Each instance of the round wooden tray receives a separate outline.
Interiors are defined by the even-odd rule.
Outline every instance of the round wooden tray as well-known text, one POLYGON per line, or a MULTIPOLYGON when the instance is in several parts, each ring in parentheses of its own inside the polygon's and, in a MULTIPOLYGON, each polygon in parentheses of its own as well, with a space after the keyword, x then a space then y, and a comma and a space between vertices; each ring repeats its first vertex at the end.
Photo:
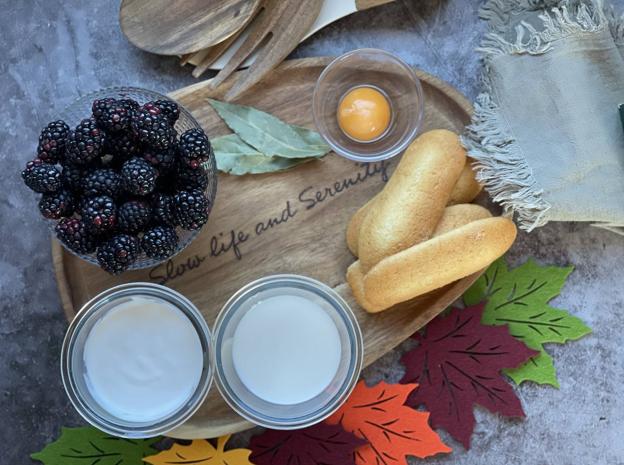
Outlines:
MULTIPOLYGON (((146 281, 164 284, 186 295, 202 312, 210 326, 229 296, 246 283, 269 274, 286 273, 303 274, 320 280, 336 289, 352 306, 363 331, 365 347, 365 365, 369 365, 419 329, 459 297, 478 277, 478 273, 395 309, 376 314, 368 314, 356 304, 345 281, 346 268, 354 261, 346 246, 345 231, 349 217, 382 187, 385 178, 390 175, 396 161, 362 165, 331 154, 322 160, 305 164, 289 172, 241 177, 220 175, 216 201, 208 224, 197 238, 186 250, 166 263, 151 269, 128 272, 116 278, 69 253, 53 238, 52 245, 54 266, 64 310, 70 320, 87 300, 107 288, 126 282, 146 281)), ((289 123, 313 127, 311 105, 314 83, 330 58, 313 58, 285 62, 237 101, 269 112, 289 123)), ((421 71, 416 71, 423 84, 426 107, 423 129, 445 128, 459 132, 469 120, 471 105, 459 92, 447 84, 421 71)), ((168 435, 179 438, 210 438, 247 429, 252 426, 229 409, 214 386, 205 403, 188 422, 168 435)), ((230 132, 206 101, 207 97, 220 98, 235 77, 216 93, 205 81, 170 94, 193 113, 211 137, 230 132)))

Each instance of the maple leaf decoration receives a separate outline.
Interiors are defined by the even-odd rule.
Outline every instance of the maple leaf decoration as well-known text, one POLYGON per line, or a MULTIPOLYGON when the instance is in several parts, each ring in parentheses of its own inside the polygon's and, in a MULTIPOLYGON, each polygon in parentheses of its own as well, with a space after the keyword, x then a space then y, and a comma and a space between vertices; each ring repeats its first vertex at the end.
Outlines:
POLYGON ((346 431, 341 426, 321 423, 308 428, 297 430, 285 431, 267 430, 259 435, 252 437, 250 443, 251 454, 250 459, 255 465, 295 464, 300 465, 348 465, 354 463, 353 454, 354 450, 363 445, 365 441, 346 431))
POLYGON ((175 443, 172 447, 157 454, 146 457, 142 460, 153 465, 166 465, 173 464, 182 465, 186 464, 203 465, 253 465, 249 460, 250 450, 246 449, 233 449, 225 451, 225 445, 232 435, 228 435, 217 438, 217 448, 207 440, 194 440, 188 445, 175 443))
POLYGON ((540 266, 532 260, 510 271, 504 260, 499 258, 487 270, 464 295, 464 301, 468 306, 487 300, 482 322, 489 325, 508 325, 511 335, 523 341, 529 347, 539 351, 538 355, 516 369, 504 370, 506 374, 517 384, 527 381, 559 387, 552 357, 543 349, 543 344, 549 342, 562 344, 569 340, 576 340, 592 331, 583 322, 566 311, 549 306, 548 302, 559 294, 574 267, 540 266))
POLYGON ((369 388, 364 381, 360 381, 346 403, 325 422, 332 424, 340 424, 345 430, 353 432, 357 436, 366 440, 367 444, 356 449, 354 453, 356 465, 391 465, 401 463, 406 463, 405 456, 410 455, 423 458, 440 453, 452 452, 450 448, 446 446, 428 424, 429 413, 415 410, 404 405, 409 394, 416 388, 416 384, 406 385, 396 384, 392 385, 382 382, 369 388))
POLYGON ((401 359, 407 370, 400 383, 419 383, 419 388, 410 395, 407 404, 416 407, 423 404, 431 413, 431 423, 434 428, 443 428, 468 449, 475 422, 472 405, 479 404, 493 412, 497 412, 507 416, 525 416, 522 407, 512 388, 500 374, 501 369, 516 367, 538 353, 509 335, 507 327, 481 325, 484 303, 469 308, 452 310, 446 317, 438 317, 427 325, 425 334, 417 333, 413 336, 420 344, 405 354, 401 359))

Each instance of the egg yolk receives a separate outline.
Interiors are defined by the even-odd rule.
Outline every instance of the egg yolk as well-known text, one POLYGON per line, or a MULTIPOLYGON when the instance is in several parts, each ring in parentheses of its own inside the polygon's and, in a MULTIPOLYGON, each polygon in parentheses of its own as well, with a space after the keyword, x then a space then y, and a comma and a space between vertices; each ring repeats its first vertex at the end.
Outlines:
POLYGON ((383 134, 389 126, 391 118, 391 110, 389 102, 383 93, 371 87, 357 87, 347 92, 341 101, 338 107, 337 117, 339 126, 346 135, 354 139, 365 142, 374 140, 383 134))

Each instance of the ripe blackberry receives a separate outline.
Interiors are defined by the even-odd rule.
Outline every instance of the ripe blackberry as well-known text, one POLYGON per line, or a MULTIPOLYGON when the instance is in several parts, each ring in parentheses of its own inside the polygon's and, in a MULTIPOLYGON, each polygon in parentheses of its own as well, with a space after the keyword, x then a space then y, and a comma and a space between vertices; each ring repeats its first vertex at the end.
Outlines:
POLYGON ((83 165, 94 162, 102 153, 103 146, 106 140, 106 135, 97 125, 96 121, 92 118, 82 120, 75 130, 69 132, 67 139, 67 144, 66 157, 68 161, 74 164, 83 165))
POLYGON ((205 192, 209 182, 206 170, 201 166, 196 169, 189 168, 183 165, 178 165, 176 172, 176 187, 180 190, 198 189, 205 192))
POLYGON ((182 228, 189 230, 199 230, 207 222, 210 208, 211 206, 209 201, 201 191, 197 190, 191 190, 187 191, 179 191, 174 197, 174 209, 176 221, 182 228))
POLYGON ((97 253, 97 259, 101 267, 106 271, 112 274, 119 274, 126 270, 129 266, 133 264, 140 252, 139 238, 125 234, 118 234, 107 241, 98 248, 97 253))
POLYGON ((135 112, 132 122, 132 127, 139 140, 153 148, 162 150, 167 148, 175 142, 176 132, 169 122, 167 118, 158 107, 151 105, 145 105, 135 112))
POLYGON ((193 169, 200 167, 202 163, 206 162, 212 154, 212 148, 208 138, 202 130, 197 128, 196 128, 185 131, 180 137, 179 143, 180 151, 180 160, 189 167, 193 169))
POLYGON ((72 193, 67 190, 61 190, 55 193, 43 194, 38 205, 41 213, 45 218, 52 219, 59 219, 62 217, 67 217, 73 214, 75 210, 75 199, 72 193))
POLYGON ((53 165, 45 163, 40 159, 36 159, 27 163, 26 167, 21 173, 24 183, 32 190, 39 193, 49 193, 58 191, 61 186, 61 172, 53 165))
POLYGON ((88 229, 96 234, 102 234, 112 230, 116 226, 117 220, 117 210, 112 198, 107 196, 98 196, 91 198, 85 199, 80 207, 82 219, 88 229))
POLYGON ((144 230, 150 222, 152 217, 152 211, 150 206, 146 201, 136 200, 132 200, 122 204, 118 209, 117 213, 119 229, 124 232, 136 234, 144 230))
POLYGON ((124 104, 124 102, 113 98, 105 98, 95 100, 92 105, 92 109, 93 117, 96 121, 99 127, 107 131, 114 132, 125 130, 130 128, 130 123, 134 110, 129 106, 124 104))
POLYGON ((172 256, 176 251, 178 244, 178 237, 174 228, 165 226, 155 226, 144 233, 141 242, 141 246, 143 250, 148 257, 161 260, 172 256))
POLYGON ((133 157, 125 162, 121 168, 122 184, 125 190, 136 195, 146 195, 152 192, 155 188, 158 171, 146 161, 137 157, 133 157))
POLYGON ((133 112, 137 111, 140 107, 140 104, 136 101, 132 99, 128 98, 124 99, 119 99, 118 102, 121 105, 133 112))
POLYGON ((97 246, 97 240, 88 230, 83 222, 76 218, 64 218, 59 221, 55 227, 56 237, 71 250, 80 254, 86 254, 94 252, 97 246))
POLYGON ((167 226, 176 226, 177 222, 175 217, 174 204, 174 200, 173 196, 162 193, 156 193, 152 199, 152 212, 154 220, 159 224, 167 226))
POLYGON ((62 168, 61 179, 63 187, 76 194, 81 193, 83 184, 83 179, 86 173, 82 167, 74 165, 68 164, 62 168))
POLYGON ((145 107, 152 106, 159 108, 162 114, 166 116, 169 122, 172 126, 176 123, 179 118, 180 113, 178 105, 174 102, 169 100, 158 100, 156 101, 145 103, 145 107))
POLYGON ((58 162, 64 157, 67 137, 70 129, 68 125, 63 120, 57 120, 49 123, 40 133, 37 151, 38 153, 37 157, 45 162, 54 164, 58 162))
POLYGON ((135 135, 130 131, 120 131, 107 136, 104 152, 113 156, 115 162, 121 162, 120 164, 130 158, 139 154, 141 150, 141 146, 135 135))
POLYGON ((178 149, 175 144, 166 149, 162 150, 147 149, 143 154, 142 157, 152 165, 158 169, 160 173, 162 173, 170 170, 174 167, 178 154, 178 149))
POLYGON ((114 198, 118 197, 121 192, 121 176, 112 169, 104 168, 102 169, 97 169, 90 172, 85 176, 82 183, 83 195, 87 197, 101 196, 102 195, 114 198))

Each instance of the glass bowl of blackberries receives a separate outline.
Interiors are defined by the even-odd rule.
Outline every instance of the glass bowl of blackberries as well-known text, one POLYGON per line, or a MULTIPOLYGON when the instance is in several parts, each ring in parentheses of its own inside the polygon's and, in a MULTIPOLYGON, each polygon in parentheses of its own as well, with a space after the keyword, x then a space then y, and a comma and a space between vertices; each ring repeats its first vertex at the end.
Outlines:
POLYGON ((188 246, 207 222, 216 195, 217 179, 216 163, 209 139, 193 116, 178 103, 159 93, 138 88, 118 87, 102 90, 83 96, 67 107, 57 119, 43 128, 39 138, 36 158, 28 163, 22 173, 23 180, 29 188, 41 195, 38 206, 43 217, 49 220, 55 235, 67 250, 113 274, 135 269, 150 268, 170 258, 188 246))

